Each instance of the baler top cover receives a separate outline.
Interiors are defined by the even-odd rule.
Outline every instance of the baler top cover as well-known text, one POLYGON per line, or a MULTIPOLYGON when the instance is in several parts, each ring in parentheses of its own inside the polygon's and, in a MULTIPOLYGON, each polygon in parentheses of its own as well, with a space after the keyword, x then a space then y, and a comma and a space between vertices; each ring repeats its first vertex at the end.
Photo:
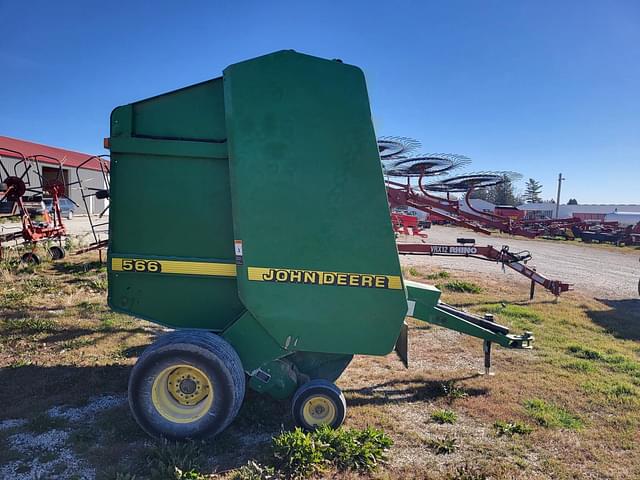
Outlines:
POLYGON ((113 308, 174 327, 201 328, 221 332, 247 313, 285 350, 352 354, 385 354, 392 349, 406 313, 407 303, 392 229, 364 77, 359 68, 286 50, 229 66, 221 78, 121 107, 113 111, 110 144, 112 159, 112 185, 109 302, 113 308), (367 231, 366 250, 359 241, 363 231, 367 231), (170 218, 171 228, 162 228, 170 218))

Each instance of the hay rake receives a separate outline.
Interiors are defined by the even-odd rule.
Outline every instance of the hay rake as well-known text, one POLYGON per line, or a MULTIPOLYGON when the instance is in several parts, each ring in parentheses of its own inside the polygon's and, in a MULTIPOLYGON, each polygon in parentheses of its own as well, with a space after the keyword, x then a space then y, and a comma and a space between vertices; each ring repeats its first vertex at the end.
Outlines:
POLYGON ((28 157, 17 151, 0 148, 0 153, 3 151, 18 159, 13 166, 12 174, 0 157, 0 172, 2 179, 0 190, 0 203, 13 203, 13 217, 19 217, 21 226, 19 231, 13 231, 0 235, 0 258, 6 257, 8 250, 17 251, 24 249, 28 250, 21 256, 22 262, 38 264, 42 261, 36 250, 38 246, 44 243, 44 248, 47 254, 54 260, 62 259, 66 254, 63 242, 67 234, 63 220, 59 203, 60 198, 66 198, 73 203, 78 205, 66 195, 66 188, 63 172, 63 164, 59 159, 45 155, 35 155, 28 157), (45 179, 41 173, 41 163, 44 159, 57 165, 55 179, 45 179), (34 202, 42 206, 42 221, 37 220, 27 206, 28 202, 34 202), (51 215, 44 206, 43 199, 46 195, 52 198, 52 210, 51 215), (32 183, 32 172, 39 183, 32 183), (11 243, 11 248, 6 248, 3 244, 11 243), (51 246, 52 241, 57 244, 51 246))
POLYGON ((108 246, 108 220, 103 220, 104 216, 109 210, 109 204, 97 215, 97 221, 93 216, 92 209, 90 203, 93 197, 99 200, 108 200, 110 197, 110 155, 97 155, 88 158, 77 166, 75 170, 76 176, 76 183, 79 187, 83 204, 87 213, 93 240, 89 245, 76 251, 77 255, 96 250, 100 252, 108 246), (85 185, 86 181, 82 180, 81 170, 91 161, 96 161, 99 165, 103 181, 106 188, 98 188, 85 185))

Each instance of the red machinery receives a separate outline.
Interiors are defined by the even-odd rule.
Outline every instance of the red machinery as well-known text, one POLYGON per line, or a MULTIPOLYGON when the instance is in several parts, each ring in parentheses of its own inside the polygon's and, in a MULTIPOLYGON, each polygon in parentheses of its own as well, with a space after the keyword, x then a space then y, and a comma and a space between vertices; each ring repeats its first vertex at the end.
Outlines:
POLYGON ((418 236, 426 238, 428 234, 422 233, 422 227, 421 229, 417 216, 396 212, 391 213, 392 226, 395 233, 400 234, 414 236, 418 236))
POLYGON ((22 153, 0 147, 0 151, 8 152, 13 157, 18 159, 11 174, 0 158, 0 173, 4 177, 0 185, 0 202, 11 202, 17 207, 15 216, 19 216, 22 230, 0 235, 0 259, 3 255, 2 243, 13 242, 19 245, 27 247, 28 251, 21 256, 22 261, 29 263, 40 263, 40 258, 35 251, 38 244, 42 242, 57 241, 58 245, 47 245, 46 250, 52 259, 56 260, 65 257, 65 251, 62 241, 66 234, 59 203, 60 198, 66 197, 66 189, 63 175, 62 164, 58 159, 43 155, 37 155, 27 158, 22 153), (42 159, 48 159, 58 164, 56 178, 45 180, 41 174, 40 163, 42 159), (42 206, 42 221, 36 221, 27 207, 26 202, 34 202, 42 206), (43 195, 51 196, 52 202, 52 214, 50 215, 43 203, 43 195), (39 180, 39 186, 34 186, 31 182, 31 171, 39 180))
POLYGON ((391 208, 411 207, 449 222, 481 233, 490 234, 490 229, 509 234, 533 238, 547 233, 551 229, 566 229, 579 222, 579 219, 566 219, 547 221, 529 221, 523 220, 524 213, 514 208, 498 208, 496 213, 477 210, 470 201, 477 190, 495 186, 521 177, 513 172, 478 172, 447 178, 438 182, 425 183, 426 178, 442 175, 470 162, 469 158, 448 154, 408 155, 420 145, 415 140, 398 137, 384 137, 379 140, 379 149, 386 180, 388 198, 391 208), (461 194, 463 200, 451 199, 451 193, 461 194), (405 178, 405 183, 392 180, 394 178, 405 178), (436 195, 435 193, 446 194, 446 198, 436 195), (417 178, 417 184, 412 184, 412 178, 417 178))
POLYGON ((101 221, 103 217, 110 207, 107 205, 98 216, 98 222, 93 217, 88 200, 92 197, 101 200, 108 200, 110 195, 110 170, 109 155, 100 155, 90 157, 81 163, 76 168, 76 182, 79 186, 81 193, 81 197, 87 213, 93 237, 93 241, 88 246, 76 251, 77 255, 91 251, 97 250, 100 252, 108 246, 108 221, 101 221), (104 184, 104 188, 99 188, 85 185, 86 181, 83 181, 80 172, 82 168, 90 162, 97 162, 100 168, 104 184))
MULTIPOLYGON (((469 201, 476 189, 491 187, 518 177, 514 172, 483 172, 451 177, 439 182, 424 184, 425 178, 447 173, 469 162, 466 157, 443 154, 408 156, 410 152, 419 146, 418 142, 400 137, 384 137, 379 142, 379 149, 386 180, 387 194, 392 213, 394 208, 412 207, 433 216, 481 233, 490 234, 489 228, 506 233, 532 238, 539 235, 539 231, 528 226, 522 219, 524 213, 501 215, 476 209, 469 201), (464 194, 464 209, 459 200, 450 198, 451 192, 464 194), (389 177, 405 177, 406 183, 393 182, 389 177), (445 193, 447 198, 431 194, 432 192, 445 193), (411 178, 417 178, 417 185, 412 185, 411 178)), ((556 296, 571 289, 571 284, 548 279, 525 264, 532 257, 529 252, 510 252, 507 245, 498 250, 492 246, 476 246, 474 240, 458 239, 459 245, 433 245, 425 243, 398 243, 399 254, 414 254, 460 256, 496 262, 509 267, 531 280, 531 299, 535 291, 535 285, 539 284, 556 296)), ((395 232, 405 232, 396 213, 391 214, 395 232)))
POLYGON ((508 267, 530 279, 532 283, 531 293, 530 297, 533 298, 536 283, 540 285, 556 296, 572 289, 571 284, 555 280, 548 279, 525 264, 532 258, 529 251, 517 252, 511 252, 506 244, 499 250, 490 245, 486 246, 475 246, 475 240, 469 239, 458 239, 458 245, 437 245, 422 243, 397 243, 399 254, 418 254, 436 256, 445 256, 466 257, 495 262, 508 267))

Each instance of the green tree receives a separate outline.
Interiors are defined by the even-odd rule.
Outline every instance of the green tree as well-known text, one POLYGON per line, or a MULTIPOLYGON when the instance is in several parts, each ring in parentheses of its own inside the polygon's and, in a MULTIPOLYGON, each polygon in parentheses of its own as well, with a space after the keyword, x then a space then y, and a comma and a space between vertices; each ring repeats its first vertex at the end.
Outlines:
POLYGON ((526 182, 525 189, 524 198, 527 203, 537 203, 543 201, 540 195, 542 190, 542 185, 537 181, 531 178, 526 182))
POLYGON ((518 202, 518 198, 514 191, 514 188, 511 179, 507 175, 503 175, 503 182, 488 189, 489 194, 487 199, 496 205, 506 205, 517 206, 518 202))
POLYGON ((569 205, 578 205, 578 201, 576 199, 572 198, 566 203, 569 205))

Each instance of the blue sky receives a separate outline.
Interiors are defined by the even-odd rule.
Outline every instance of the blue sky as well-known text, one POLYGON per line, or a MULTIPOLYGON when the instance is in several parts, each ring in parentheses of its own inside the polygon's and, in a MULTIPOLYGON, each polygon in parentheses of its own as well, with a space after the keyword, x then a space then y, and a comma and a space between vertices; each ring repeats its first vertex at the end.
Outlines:
POLYGON ((563 200, 574 197, 581 203, 640 203, 640 2, 636 1, 367 1, 189 1, 154 2, 112 1, 0 1, 0 134, 92 153, 101 151, 102 138, 108 135, 109 113, 114 107, 220 75, 225 65, 284 48, 356 64, 366 72, 377 135, 403 135, 420 139, 426 152, 453 152, 473 158, 472 170, 515 170, 544 184, 543 198, 554 198, 558 172, 564 173, 563 200))

